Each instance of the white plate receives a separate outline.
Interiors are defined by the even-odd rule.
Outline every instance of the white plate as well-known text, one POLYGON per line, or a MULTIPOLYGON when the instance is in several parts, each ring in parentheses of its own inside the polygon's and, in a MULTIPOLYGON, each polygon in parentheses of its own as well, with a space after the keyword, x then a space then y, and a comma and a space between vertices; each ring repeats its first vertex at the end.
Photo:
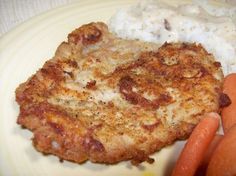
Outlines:
POLYGON ((120 164, 112 165, 95 164, 88 162, 81 165, 66 161, 62 163, 54 156, 45 156, 35 150, 31 143, 32 133, 16 124, 16 120, 19 112, 18 106, 15 101, 15 89, 19 84, 23 82, 37 70, 42 66, 45 61, 53 56, 55 50, 60 43, 65 40, 69 32, 83 24, 94 21, 102 21, 106 22, 116 10, 120 8, 135 2, 135 0, 103 1, 93 0, 86 1, 82 1, 58 8, 36 17, 16 28, 1 38, 0 43, 0 175, 20 175, 25 176, 29 175, 46 176, 74 175, 89 176, 96 175, 107 176, 105 175, 114 176, 140 176, 169 175, 183 143, 178 142, 173 145, 163 149, 153 155, 156 161, 154 164, 143 163, 138 167, 131 166, 129 162, 121 162, 120 164))

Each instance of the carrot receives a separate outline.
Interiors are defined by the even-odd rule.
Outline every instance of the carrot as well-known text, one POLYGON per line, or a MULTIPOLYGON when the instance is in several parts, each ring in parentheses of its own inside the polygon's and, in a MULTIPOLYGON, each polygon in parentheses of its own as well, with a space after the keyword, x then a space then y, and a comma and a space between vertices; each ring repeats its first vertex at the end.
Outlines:
POLYGON ((213 153, 219 143, 223 137, 224 136, 220 134, 216 134, 214 137, 214 138, 211 142, 209 146, 210 147, 208 147, 203 160, 202 163, 204 165, 208 165, 208 163, 209 163, 213 153))
POLYGON ((172 176, 193 176, 198 167, 201 162, 208 147, 214 137, 217 130, 219 126, 219 115, 216 113, 207 113, 209 114, 205 114, 205 116, 194 129, 183 149, 178 159, 174 169, 172 173, 172 176))
POLYGON ((211 158, 213 154, 213 153, 220 142, 222 140, 223 136, 224 135, 218 134, 216 134, 210 144, 209 147, 208 147, 203 159, 195 174, 193 175, 196 176, 202 176, 206 174, 206 171, 211 158))
POLYGON ((236 175, 236 163, 235 165, 236 157, 236 151, 235 153, 236 147, 236 123, 234 126, 229 129, 217 147, 213 154, 207 169, 207 176, 231 176, 236 175))
POLYGON ((228 106, 222 109, 222 123, 225 134, 231 126, 236 123, 236 73, 234 73, 227 75, 225 78, 223 86, 223 92, 227 94, 231 100, 231 104, 228 106))

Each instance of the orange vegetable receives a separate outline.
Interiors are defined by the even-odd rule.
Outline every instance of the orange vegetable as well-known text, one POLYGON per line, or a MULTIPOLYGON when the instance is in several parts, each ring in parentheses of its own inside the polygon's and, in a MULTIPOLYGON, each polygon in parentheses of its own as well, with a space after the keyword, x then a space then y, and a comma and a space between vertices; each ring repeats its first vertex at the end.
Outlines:
POLYGON ((224 135, 216 134, 214 138, 207 149, 206 153, 205 154, 204 158, 202 162, 203 165, 208 165, 208 163, 209 163, 213 153, 215 150, 220 141, 222 140, 223 136, 224 135))
POLYGON ((219 126, 219 115, 216 113, 207 113, 209 114, 205 114, 205 116, 199 123, 195 128, 190 136, 181 153, 178 160, 172 173, 172 176, 193 176, 195 172, 200 164, 208 147, 213 139, 217 130, 219 126))
POLYGON ((229 129, 218 145, 215 151, 214 151, 207 169, 207 176, 231 176, 236 175, 236 163, 235 165, 236 159, 236 125, 235 125, 229 129))
POLYGON ((223 92, 227 94, 231 100, 231 104, 228 106, 224 108, 223 107, 222 114, 222 123, 225 134, 231 126, 236 123, 236 73, 234 73, 226 76, 224 81, 223 88, 223 92))
POLYGON ((214 137, 214 138, 207 149, 206 154, 205 152, 204 157, 202 161, 195 174, 195 176, 202 176, 206 174, 206 171, 211 158, 213 154, 213 153, 220 142, 222 140, 223 136, 224 135, 218 134, 217 133, 214 137))

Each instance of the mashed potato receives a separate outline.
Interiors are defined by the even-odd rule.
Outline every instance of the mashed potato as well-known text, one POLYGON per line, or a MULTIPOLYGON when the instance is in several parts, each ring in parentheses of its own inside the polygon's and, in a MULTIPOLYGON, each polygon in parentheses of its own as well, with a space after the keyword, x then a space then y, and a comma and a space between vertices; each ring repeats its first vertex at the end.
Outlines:
POLYGON ((136 39, 163 44, 165 42, 175 42, 179 41, 186 42, 193 42, 200 43, 211 53, 215 56, 216 60, 220 61, 225 75, 232 72, 236 72, 236 24, 234 20, 236 13, 236 7, 232 8, 218 8, 202 3, 188 4, 180 5, 176 7, 168 5, 162 2, 156 1, 142 1, 137 4, 120 10, 110 19, 109 26, 110 30, 117 34, 119 37, 131 39, 136 39))

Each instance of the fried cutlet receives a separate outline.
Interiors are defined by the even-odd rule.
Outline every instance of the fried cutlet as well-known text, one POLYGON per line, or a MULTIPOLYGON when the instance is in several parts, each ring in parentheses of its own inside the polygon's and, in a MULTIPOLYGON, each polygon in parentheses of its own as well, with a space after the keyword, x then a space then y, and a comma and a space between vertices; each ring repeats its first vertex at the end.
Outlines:
POLYGON ((104 23, 99 22, 84 25, 70 33, 67 41, 62 43, 58 48, 53 58, 49 60, 32 76, 26 82, 21 84, 16 90, 16 100, 20 107, 17 123, 25 127, 33 132, 33 144, 38 151, 47 154, 53 154, 63 159, 81 163, 87 160, 102 163, 115 163, 125 160, 131 160, 134 165, 143 161, 153 162, 149 155, 172 143, 178 139, 184 139, 188 137, 205 112, 218 112, 220 107, 220 98, 223 75, 219 62, 215 61, 213 56, 206 51, 200 44, 180 43, 167 43, 161 45, 134 40, 127 40, 119 38, 110 32, 104 23))

